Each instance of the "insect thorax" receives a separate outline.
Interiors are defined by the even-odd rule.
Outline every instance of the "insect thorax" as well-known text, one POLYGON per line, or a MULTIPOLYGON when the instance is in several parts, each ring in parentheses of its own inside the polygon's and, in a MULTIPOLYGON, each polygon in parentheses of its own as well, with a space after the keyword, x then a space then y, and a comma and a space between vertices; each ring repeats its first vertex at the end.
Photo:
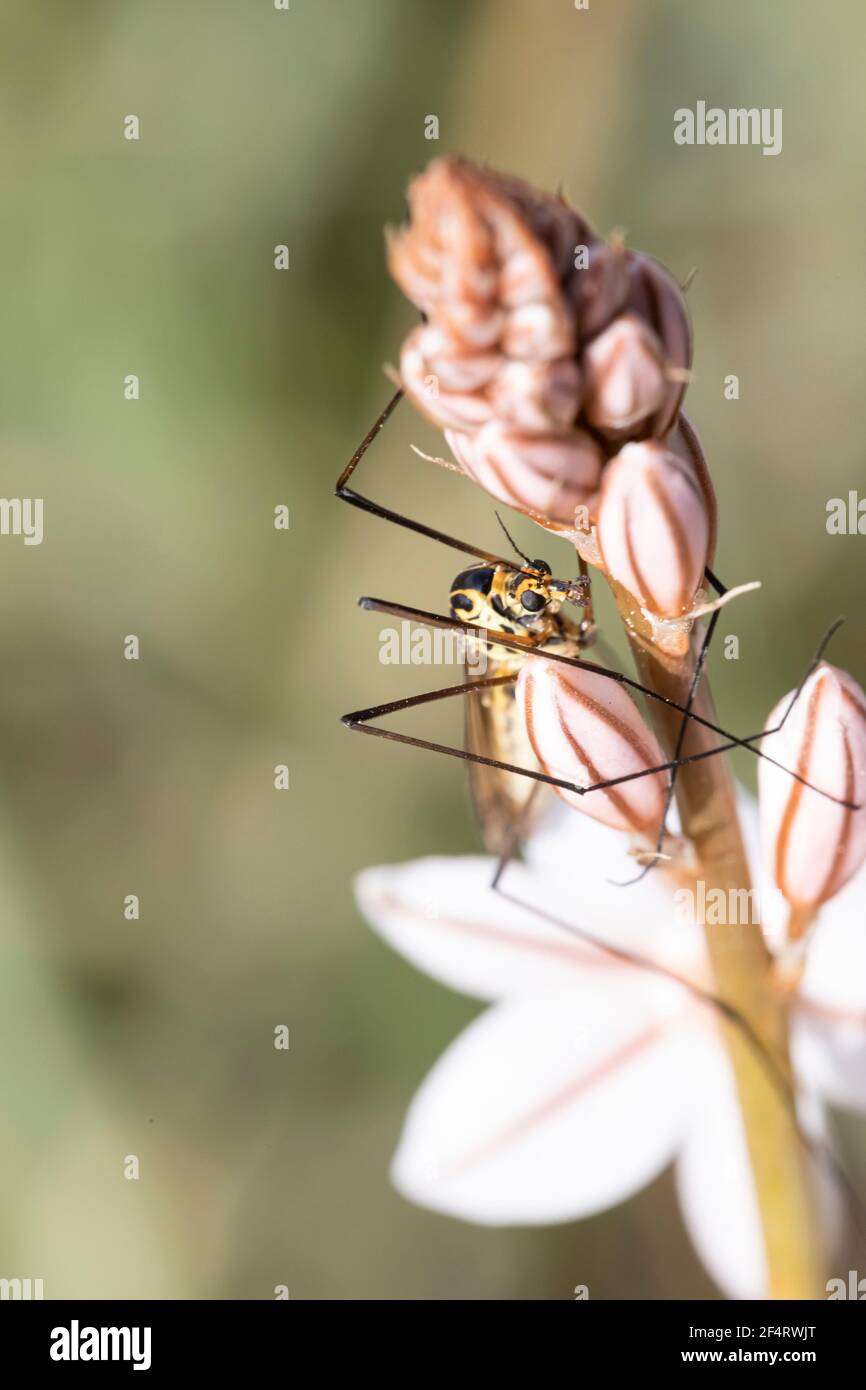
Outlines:
MULTIPOLYGON (((577 654, 581 645, 577 627, 560 612, 560 603, 551 594, 546 582, 550 575, 528 573, 503 564, 472 567, 460 573, 451 585, 450 604, 452 616, 469 623, 518 638, 530 638, 533 647, 555 646, 559 650, 577 654)), ((504 668, 520 667, 523 659, 518 652, 501 647, 491 649, 490 659, 504 668)))

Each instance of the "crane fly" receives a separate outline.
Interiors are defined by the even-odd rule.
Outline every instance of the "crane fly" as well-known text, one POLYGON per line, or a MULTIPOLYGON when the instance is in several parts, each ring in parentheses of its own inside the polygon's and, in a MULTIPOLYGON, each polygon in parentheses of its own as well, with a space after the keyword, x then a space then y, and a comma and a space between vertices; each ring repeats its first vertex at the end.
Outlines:
MULTIPOLYGON (((855 809, 853 804, 831 795, 761 751, 757 744, 782 728, 842 619, 829 627, 776 726, 739 738, 692 709, 719 615, 713 611, 698 650, 686 703, 681 705, 621 673, 588 661, 584 653, 594 640, 591 585, 581 559, 581 573, 575 580, 555 580, 546 561, 531 561, 519 550, 522 566, 383 506, 349 488, 350 478, 404 396, 398 389, 350 458, 337 481, 335 496, 359 509, 472 557, 477 563, 459 572, 450 588, 449 616, 366 596, 358 601, 361 608, 436 627, 461 631, 488 644, 488 675, 476 680, 465 673, 463 683, 346 714, 341 722, 351 729, 464 760, 469 764, 472 799, 486 845, 500 857, 490 887, 506 900, 573 937, 636 968, 667 977, 739 1031, 760 1062, 787 1109, 806 1155, 829 1173, 845 1197, 862 1235, 863 1204, 829 1143, 805 1132, 800 1124, 795 1091, 783 1062, 758 1034, 749 1018, 732 1004, 669 967, 614 944, 505 890, 500 881, 518 840, 532 822, 540 785, 545 783, 581 796, 662 772, 669 780, 655 849, 635 883, 659 861, 679 766, 740 747, 775 764, 804 786, 841 805, 855 809), (521 672, 532 657, 592 671, 682 713, 673 759, 645 771, 589 786, 579 786, 541 771, 516 707, 515 687, 521 672), (409 708, 459 696, 466 697, 465 747, 454 747, 376 726, 372 721, 409 708), (691 722, 705 727, 724 740, 713 747, 683 756, 684 738, 691 722), (583 608, 585 616, 577 622, 559 610, 568 600, 583 608)), ((721 598, 726 588, 708 568, 705 573, 708 583, 721 598)))
MULTIPOLYGON (((546 561, 532 561, 519 549, 520 564, 388 509, 349 488, 349 479, 403 396, 397 391, 347 463, 336 485, 336 496, 356 507, 470 556, 478 563, 460 572, 451 587, 449 616, 370 597, 359 599, 361 608, 432 626, 458 631, 487 643, 489 675, 476 679, 466 674, 462 683, 349 713, 341 721, 350 729, 466 761, 469 765, 472 797, 487 848, 503 856, 497 879, 509 855, 534 818, 538 783, 551 785, 573 801, 595 792, 612 794, 645 777, 669 775, 655 849, 640 876, 660 858, 678 767, 740 747, 781 767, 757 746, 765 737, 781 728, 839 623, 827 632, 778 725, 740 738, 692 708, 719 613, 713 613, 704 634, 686 703, 682 705, 618 671, 588 660, 584 653, 595 635, 591 605, 591 584, 581 560, 581 574, 573 580, 556 580, 546 561), (531 657, 592 673, 682 714, 678 741, 672 759, 614 777, 579 783, 541 767, 514 698, 521 673, 531 657), (458 697, 466 698, 466 733, 464 746, 455 747, 380 727, 374 721, 417 706, 458 697), (684 735, 691 722, 710 730, 724 741, 695 753, 683 754, 684 735), (560 610, 565 601, 579 605, 590 615, 577 622, 560 610)), ((791 777, 840 805, 851 805, 812 784, 796 770, 782 767, 791 777)), ((722 596, 727 590, 709 569, 706 580, 722 596)))
MULTIPOLYGON (((538 771, 542 770, 515 697, 516 685, 527 658, 519 651, 487 646, 487 667, 493 682, 465 702, 465 750, 486 760, 469 762, 470 795, 486 849, 500 856, 512 845, 517 830, 524 835, 529 832, 537 803, 537 787, 527 787, 525 778, 494 765, 500 762, 538 771)), ((581 574, 573 580, 557 580, 545 560, 533 560, 519 551, 498 514, 501 527, 526 566, 520 570, 505 564, 476 565, 459 573, 451 584, 449 610, 452 617, 508 635, 518 636, 545 652, 556 651, 577 659, 594 638, 590 582, 581 561, 581 574), (569 601, 585 610, 583 618, 576 623, 560 606, 569 601)))

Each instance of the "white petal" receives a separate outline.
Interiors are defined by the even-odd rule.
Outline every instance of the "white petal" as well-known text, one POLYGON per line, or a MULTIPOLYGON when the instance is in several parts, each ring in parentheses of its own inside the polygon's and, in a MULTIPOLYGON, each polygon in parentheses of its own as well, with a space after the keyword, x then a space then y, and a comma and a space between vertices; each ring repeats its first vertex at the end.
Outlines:
MULTIPOLYGON (((599 938, 625 946, 694 980, 705 978, 706 956, 702 929, 685 918, 674 895, 674 888, 662 867, 653 870, 637 883, 629 882, 639 876, 641 865, 629 852, 630 838, 620 831, 575 812, 559 798, 552 798, 526 848, 527 861, 554 891, 557 884, 568 919, 579 923, 599 938)), ((511 891, 510 867, 502 883, 511 891)))
MULTIPOLYGON (((356 896, 363 914, 380 935, 417 967, 451 987, 478 998, 489 1000, 515 995, 542 994, 573 987, 586 973, 595 982, 621 970, 644 975, 600 950, 583 943, 524 908, 516 907, 490 889, 496 861, 470 856, 458 858, 427 858, 399 866, 367 869, 356 880, 356 896)), ((567 920, 580 921, 564 897, 561 884, 548 889, 540 876, 515 863, 507 871, 506 889, 511 894, 567 920)))
POLYGON ((760 826, 760 816, 757 798, 744 788, 737 787, 738 810, 753 883, 757 891, 764 934, 769 949, 775 953, 784 941, 790 908, 774 882, 765 857, 761 851, 760 826))
POLYGON ((720 1047, 706 1071, 706 1083, 683 1150, 676 1164, 676 1181, 683 1217, 697 1251, 717 1285, 732 1298, 753 1299, 766 1297, 767 1267, 761 1222, 733 1075, 720 1047))
POLYGON ((669 1161, 681 1140, 694 1073, 687 1029, 670 1031, 664 1013, 650 1005, 647 991, 630 982, 618 989, 580 990, 539 1000, 515 1000, 493 1007, 470 1026, 442 1057, 422 1085, 410 1109, 391 1175, 400 1192, 416 1203, 481 1224, 541 1224, 571 1220, 619 1202, 644 1185, 669 1161))
POLYGON ((861 870, 838 895, 820 909, 814 934, 809 944, 805 972, 800 993, 825 1011, 851 1015, 851 1021, 859 1021, 862 1028, 866 1028, 866 923, 864 909, 866 894, 866 870, 861 870))
POLYGON ((840 1108, 866 1113, 866 1019, 853 1024, 849 1019, 807 1014, 801 1010, 792 1029, 792 1057, 799 1079, 809 1093, 819 1096, 840 1108))

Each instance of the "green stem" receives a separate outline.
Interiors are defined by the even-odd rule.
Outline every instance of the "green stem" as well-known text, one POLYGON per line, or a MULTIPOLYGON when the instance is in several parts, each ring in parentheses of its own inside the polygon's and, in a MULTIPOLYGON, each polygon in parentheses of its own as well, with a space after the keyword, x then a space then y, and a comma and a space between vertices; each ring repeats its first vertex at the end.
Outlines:
MULTIPOLYGON (((808 1160, 792 1113, 757 1052, 738 1027, 726 1025, 726 1041, 735 1076, 765 1240, 771 1297, 783 1299, 817 1298, 823 1294, 821 1246, 808 1160)), ((696 876, 704 880, 707 901, 713 888, 723 890, 726 902, 738 901, 729 890, 751 890, 750 872, 742 838, 733 785, 726 759, 722 755, 681 766, 677 779, 677 799, 683 832, 693 844, 699 866, 696 876)), ((787 1008, 783 992, 774 987, 770 959, 759 922, 717 925, 704 921, 704 930, 717 993, 746 1017, 757 1036, 776 1060, 785 1078, 790 1078, 787 1008)), ((630 594, 611 583, 643 684, 683 706, 687 703, 695 656, 693 646, 676 656, 661 652, 630 594)), ((671 757, 683 716, 657 701, 648 702, 659 739, 671 757)), ((694 753, 718 743, 718 735, 692 722, 682 752, 694 753)), ((716 722, 706 676, 693 706, 695 712, 716 722)))

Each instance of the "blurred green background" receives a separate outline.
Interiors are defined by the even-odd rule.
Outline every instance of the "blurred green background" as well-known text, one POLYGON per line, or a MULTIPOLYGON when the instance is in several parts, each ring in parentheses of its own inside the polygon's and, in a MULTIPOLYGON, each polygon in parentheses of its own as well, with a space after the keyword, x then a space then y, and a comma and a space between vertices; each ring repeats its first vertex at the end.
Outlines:
MULTIPOLYGON (((294 0, 285 14, 267 0, 7 0, 0 8, 2 493, 45 498, 45 544, 0 539, 0 1124, 0 1276, 43 1277, 47 1297, 270 1298, 277 1283, 299 1298, 567 1298, 580 1282, 597 1298, 715 1296, 685 1237, 668 1176, 620 1209, 574 1227, 535 1231, 480 1230, 413 1209, 389 1189, 386 1168, 415 1085, 477 1006, 422 977, 378 943, 354 910, 350 878, 361 865, 476 847, 461 768, 427 754, 350 737, 337 723, 342 711, 441 683, 442 672, 379 665, 379 619, 353 606, 361 591, 442 610, 456 558, 333 501, 336 474, 390 392, 381 372, 414 316, 384 273, 382 225, 400 220, 406 179, 436 153, 457 150, 567 192, 603 231, 617 226, 681 275, 698 266, 690 298, 696 333, 695 379, 688 396, 721 496, 719 571, 728 584, 760 577, 765 589, 732 609, 721 630, 740 635, 740 663, 715 660, 716 697, 729 727, 752 730, 793 682, 828 619, 849 613, 834 658, 865 679, 863 538, 826 535, 825 501, 866 483, 862 336, 866 26, 863 4, 804 0, 593 0, 587 13, 565 0, 294 0), (784 150, 677 148, 672 141, 673 109, 697 102, 784 108, 784 150), (274 764, 290 765, 291 791, 273 790, 274 764), (722 378, 739 374, 741 400, 724 401, 722 378), (126 894, 140 894, 141 921, 123 919, 126 894), (127 633, 140 636, 141 661, 122 659, 127 633), (271 525, 278 503, 292 508, 288 534, 271 525), (274 1051, 273 1028, 290 1026, 291 1051, 274 1051), (273 269, 275 244, 290 246, 291 270, 273 269), (124 1155, 139 1155, 141 1180, 124 1180, 124 1155), (140 375, 141 400, 124 400, 126 374, 140 375), (423 139, 426 115, 440 117, 439 144, 423 139), (128 113, 142 122, 139 142, 122 138, 128 113)), ((435 433, 404 407, 367 459, 360 490, 479 542, 500 545, 489 500, 413 456, 410 442, 437 451, 435 433)), ((569 554, 519 521, 518 536, 565 570, 569 554)), ((424 728, 458 733, 460 712, 432 711, 424 728)))

